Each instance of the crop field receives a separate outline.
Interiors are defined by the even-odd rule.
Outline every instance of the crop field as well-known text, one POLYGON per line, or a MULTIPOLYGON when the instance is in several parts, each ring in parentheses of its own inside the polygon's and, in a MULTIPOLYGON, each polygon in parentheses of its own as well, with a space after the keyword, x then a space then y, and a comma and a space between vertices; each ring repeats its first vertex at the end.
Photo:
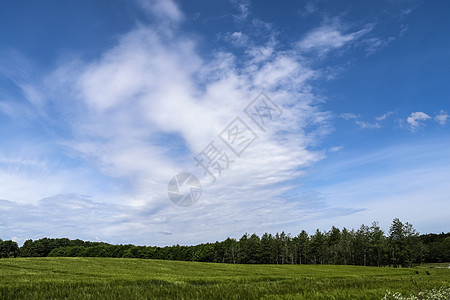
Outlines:
POLYGON ((450 268, 415 268, 411 269, 321 265, 239 265, 135 259, 91 258, 13 258, 0 260, 0 299, 222 299, 381 299, 387 290, 409 294, 437 287, 448 287, 450 283, 450 268))

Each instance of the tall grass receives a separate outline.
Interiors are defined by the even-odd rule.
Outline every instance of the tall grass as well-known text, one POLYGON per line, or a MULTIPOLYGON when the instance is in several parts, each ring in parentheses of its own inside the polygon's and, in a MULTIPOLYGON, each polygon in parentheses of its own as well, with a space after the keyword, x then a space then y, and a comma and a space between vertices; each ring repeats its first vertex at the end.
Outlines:
POLYGON ((450 269, 404 269, 345 266, 289 265, 236 265, 135 259, 86 258, 18 258, 16 259, 0 259, 0 299, 217 299, 221 298, 230 299, 382 299, 387 290, 408 294, 432 289, 437 287, 446 286, 450 283, 450 269))

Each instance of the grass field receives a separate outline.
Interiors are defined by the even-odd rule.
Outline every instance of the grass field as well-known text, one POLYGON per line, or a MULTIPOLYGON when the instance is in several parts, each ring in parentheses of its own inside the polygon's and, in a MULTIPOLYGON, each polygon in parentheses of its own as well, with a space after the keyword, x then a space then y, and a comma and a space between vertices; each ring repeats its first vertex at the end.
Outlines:
POLYGON ((233 299, 381 299, 387 289, 408 294, 437 287, 450 286, 450 269, 432 268, 401 269, 346 266, 288 265, 236 265, 132 259, 88 258, 17 258, 15 259, 0 259, 0 299, 216 299, 220 298, 233 299))

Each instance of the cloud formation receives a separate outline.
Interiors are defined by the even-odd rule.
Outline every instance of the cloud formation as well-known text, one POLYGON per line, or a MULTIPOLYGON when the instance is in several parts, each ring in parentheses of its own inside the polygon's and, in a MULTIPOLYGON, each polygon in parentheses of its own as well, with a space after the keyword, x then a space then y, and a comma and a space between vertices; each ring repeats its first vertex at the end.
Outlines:
POLYGON ((407 119, 407 123, 410 124, 411 128, 414 129, 415 129, 423 125, 423 123, 419 121, 425 121, 431 118, 430 116, 423 112, 413 112, 407 119))
POLYGON ((250 1, 246 0, 229 0, 238 12, 238 14, 234 14, 233 17, 236 21, 241 22, 246 20, 250 13, 249 9, 250 7, 250 1))
POLYGON ((347 44, 357 40, 363 36, 368 33, 373 29, 373 25, 371 24, 366 25, 363 29, 356 31, 348 33, 344 33, 341 29, 342 25, 338 22, 334 22, 333 24, 326 24, 319 27, 311 31, 298 43, 298 47, 303 51, 309 52, 311 51, 315 51, 322 55, 334 49, 339 49, 347 44))
MULTIPOLYGON (((286 231, 297 232, 300 225, 309 230, 326 227, 343 216, 364 214, 371 205, 357 204, 355 200, 367 186, 364 181, 346 182, 340 195, 335 197, 338 186, 314 190, 306 183, 312 166, 327 157, 345 157, 348 146, 345 140, 336 140, 328 145, 324 139, 332 130, 333 114, 323 110, 321 103, 326 99, 315 95, 316 79, 322 80, 336 68, 330 64, 325 71, 317 67, 317 58, 323 63, 326 54, 338 51, 341 62, 348 50, 365 47, 368 52, 384 47, 389 39, 374 36, 374 25, 365 20, 362 26, 348 25, 336 18, 315 24, 300 38, 280 34, 275 26, 254 17, 249 1, 231 1, 235 11, 219 17, 214 29, 223 30, 222 25, 227 21, 226 32, 217 33, 210 27, 202 33, 205 37, 187 31, 203 22, 208 25, 214 23, 205 16, 184 27, 189 20, 174 1, 153 1, 135 0, 141 10, 131 28, 114 37, 100 53, 87 56, 63 53, 54 63, 57 67, 33 77, 33 67, 22 54, 15 53, 14 63, 3 54, 0 69, 17 91, 0 99, 0 110, 3 132, 14 132, 2 144, 0 154, 0 230, 11 235, 1 237, 17 239, 64 236, 113 242, 159 245, 195 243, 240 236, 243 232, 286 231), (173 205, 167 197, 167 183, 179 172, 190 172, 202 179, 202 198, 193 207, 181 208, 173 205), (219 136, 237 116, 250 127, 257 137, 240 156, 234 155, 219 136), (243 111, 263 91, 283 110, 262 129, 243 111), (211 142, 230 157, 229 166, 213 180, 194 160, 211 142), (18 143, 13 136, 17 131, 22 135, 18 143)), ((380 128, 392 113, 387 113, 365 121, 360 115, 348 113, 340 115, 363 129, 380 128)), ((346 172, 338 167, 326 173, 325 183, 333 178, 345 178, 346 172)), ((306 15, 316 14, 320 3, 305 6, 306 15)), ((448 114, 443 111, 434 119, 442 125, 446 124, 448 114)), ((413 123, 422 124, 421 116, 411 115, 413 123)), ((397 175, 409 179, 414 177, 399 171, 397 175)), ((375 187, 380 179, 374 177, 369 182, 375 187)), ((353 174, 368 172, 363 167, 353 174)), ((410 171, 425 172, 426 168, 410 171)))
MULTIPOLYGON (((346 120, 354 120, 355 124, 359 126, 360 128, 365 129, 374 129, 381 128, 381 126, 378 122, 372 123, 360 120, 360 116, 352 113, 344 113, 340 115, 340 117, 346 120)), ((385 119, 380 119, 383 120, 385 119)))
POLYGON ((375 118, 377 121, 381 121, 385 120, 393 114, 393 112, 391 111, 390 111, 386 112, 386 113, 375 118))
POLYGON ((439 123, 439 124, 443 126, 444 125, 447 123, 447 118, 448 120, 449 116, 447 112, 443 110, 441 110, 439 114, 434 117, 435 121, 439 123))
MULTIPOLYGON (((323 152, 310 150, 329 130, 330 114, 320 109, 308 83, 317 74, 293 51, 275 51, 276 43, 252 41, 242 45, 247 53, 246 59, 238 63, 235 54, 222 50, 216 51, 207 59, 197 51, 197 41, 182 34, 176 25, 183 21, 182 14, 173 2, 160 1, 154 6, 148 6, 148 2, 140 2, 149 13, 167 17, 160 21, 163 27, 139 24, 134 29, 120 37, 115 45, 93 60, 84 60, 68 57, 40 83, 32 83, 47 101, 40 105, 49 119, 55 117, 55 140, 64 158, 71 157, 80 167, 80 173, 70 171, 71 176, 62 176, 51 167, 48 176, 38 175, 40 180, 32 185, 19 174, 13 172, 11 186, 37 188, 43 181, 54 182, 58 188, 44 190, 38 194, 28 191, 23 199, 17 198, 16 192, 7 193, 4 200, 11 204, 21 199, 28 214, 41 215, 42 199, 50 199, 56 208, 75 203, 76 209, 67 206, 77 232, 85 230, 87 236, 91 231, 75 223, 92 208, 110 210, 105 218, 111 218, 111 222, 93 218, 88 223, 93 228, 102 228, 100 239, 111 240, 126 233, 130 242, 162 244, 205 241, 233 235, 237 223, 236 233, 259 230, 271 230, 273 225, 294 223, 302 214, 300 194, 296 202, 282 196, 293 187, 289 183, 295 178, 300 178, 311 164, 323 158, 323 152), (216 142, 224 152, 227 146, 220 143, 218 136, 236 116, 241 117, 259 136, 241 157, 233 157, 234 162, 214 183, 193 160, 210 142, 216 142), (184 209, 174 206, 167 198, 167 185, 171 177, 181 172, 192 172, 202 179, 203 196, 193 208, 184 209), (264 91, 283 111, 281 117, 272 121, 263 132, 242 111, 260 92, 264 91), (85 168, 92 168, 100 180, 92 181, 90 176, 83 176, 85 168), (153 236, 151 241, 143 239, 147 235, 153 236), (170 231, 171 235, 157 233, 170 231), (62 128, 65 134, 59 135, 62 128)), ((60 229, 52 229, 51 223, 44 218, 35 218, 34 236, 62 234, 60 229)), ((34 108, 38 102, 28 93, 29 107, 34 108)), ((9 205, 11 215, 17 215, 18 205, 9 205)), ((13 224, 8 221, 2 226, 11 229, 13 224)))
MULTIPOLYGON (((381 123, 389 118, 395 112, 389 111, 384 114, 376 117, 375 118, 376 122, 361 121, 361 116, 353 113, 344 113, 340 114, 340 118, 353 121, 359 127, 363 129, 367 129, 382 128, 381 123)), ((397 119, 396 121, 401 128, 406 128, 414 132, 416 130, 421 127, 425 126, 425 121, 426 121, 432 118, 429 115, 423 112, 412 112, 410 116, 406 118, 406 122, 404 119, 397 119)), ((445 110, 441 110, 439 114, 434 117, 434 120, 442 126, 446 125, 449 116, 445 110)))
POLYGON ((140 7, 151 16, 158 19, 161 22, 165 22, 167 21, 173 24, 178 23, 183 20, 184 16, 177 5, 171 0, 135 0, 140 7))

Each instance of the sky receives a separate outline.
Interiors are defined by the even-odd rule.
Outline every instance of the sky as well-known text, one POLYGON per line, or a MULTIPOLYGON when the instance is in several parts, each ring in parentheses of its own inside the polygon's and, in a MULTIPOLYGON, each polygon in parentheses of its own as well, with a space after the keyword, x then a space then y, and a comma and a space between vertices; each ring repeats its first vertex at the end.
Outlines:
POLYGON ((28 239, 68 237, 94 241, 163 246, 177 244, 187 245, 241 237, 245 233, 284 232, 296 235, 301 231, 329 230, 332 226, 354 228, 377 221, 386 232, 394 218, 411 223, 420 233, 437 233, 450 231, 450 37, 450 2, 445 0, 428 1, 406 0, 364 1, 288 0, 284 1, 208 0, 78 0, 56 1, 7 0, 0 2, 0 238, 23 242, 28 239), (190 205, 176 205, 170 197, 174 188, 177 195, 186 196, 190 205))

